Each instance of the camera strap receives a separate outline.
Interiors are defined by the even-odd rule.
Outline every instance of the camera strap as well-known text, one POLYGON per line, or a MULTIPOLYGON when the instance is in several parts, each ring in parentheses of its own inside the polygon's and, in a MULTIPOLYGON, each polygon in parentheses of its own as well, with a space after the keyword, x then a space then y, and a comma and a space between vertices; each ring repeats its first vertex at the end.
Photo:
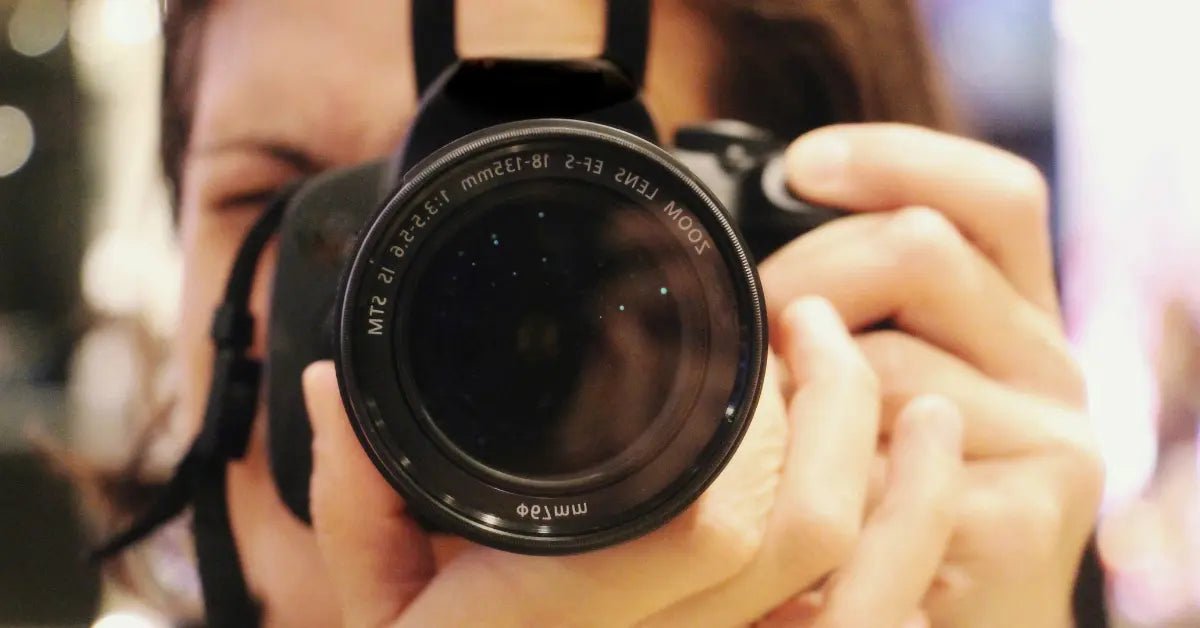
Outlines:
MULTIPOLYGON (((455 8, 457 3, 453 0, 412 0, 411 26, 415 71, 419 93, 423 94, 443 72, 457 61, 455 8)), ((606 5, 606 27, 604 47, 601 57, 610 61, 623 71, 632 83, 640 88, 644 78, 649 39, 651 0, 607 0, 606 5)))
POLYGON ((246 584, 230 522, 226 488, 227 464, 244 456, 258 404, 262 364, 245 354, 253 339, 254 320, 247 307, 259 260, 268 241, 278 230, 284 210, 295 186, 289 187, 273 200, 252 226, 238 250, 228 278, 223 302, 215 311, 211 332, 215 353, 211 384, 201 429, 156 501, 123 531, 90 552, 91 561, 100 562, 141 541, 191 506, 195 547, 204 600, 207 624, 218 626, 258 626, 260 611, 246 584))

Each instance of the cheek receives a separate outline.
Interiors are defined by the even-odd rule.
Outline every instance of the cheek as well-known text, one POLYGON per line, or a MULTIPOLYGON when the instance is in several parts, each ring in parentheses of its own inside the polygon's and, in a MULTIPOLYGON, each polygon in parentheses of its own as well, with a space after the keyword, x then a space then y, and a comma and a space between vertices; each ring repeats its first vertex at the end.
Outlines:
POLYGON ((250 299, 250 311, 254 319, 254 336, 253 343, 250 349, 250 355, 260 360, 265 360, 272 291, 278 253, 277 240, 272 240, 264 250, 259 262, 250 299))
POLYGON ((255 439, 243 461, 230 465, 228 500, 230 504, 231 522, 243 570, 252 593, 263 605, 266 626, 337 626, 339 612, 333 589, 312 530, 291 514, 280 499, 270 473, 263 435, 264 410, 260 408, 255 439))
MULTIPOLYGON (((210 334, 213 313, 223 299, 230 267, 250 223, 254 217, 249 211, 245 216, 203 216, 186 219, 183 228, 183 273, 181 293, 179 328, 175 337, 174 358, 176 372, 180 374, 179 408, 194 429, 199 427, 210 383, 213 352, 210 334)), ((265 250, 259 262, 250 300, 250 311, 254 319, 254 340, 249 352, 252 357, 262 359, 266 340, 266 328, 269 312, 270 288, 275 266, 276 248, 273 241, 265 250)))
MULTIPOLYGON (((266 625, 297 626, 337 625, 337 610, 311 530, 290 514, 279 498, 270 474, 265 437, 265 408, 260 406, 250 447, 244 459, 230 465, 229 497, 232 525, 244 571, 254 595, 265 605, 266 625)), ((253 217, 204 216, 186 220, 183 230, 184 274, 181 295, 181 316, 175 356, 181 374, 180 409, 198 429, 210 385, 213 350, 209 336, 212 314, 224 296, 229 269, 253 217)), ((276 245, 272 242, 264 251, 258 265, 250 299, 250 310, 254 320, 254 341, 249 353, 252 357, 263 359, 270 307, 271 282, 276 264, 276 245)))

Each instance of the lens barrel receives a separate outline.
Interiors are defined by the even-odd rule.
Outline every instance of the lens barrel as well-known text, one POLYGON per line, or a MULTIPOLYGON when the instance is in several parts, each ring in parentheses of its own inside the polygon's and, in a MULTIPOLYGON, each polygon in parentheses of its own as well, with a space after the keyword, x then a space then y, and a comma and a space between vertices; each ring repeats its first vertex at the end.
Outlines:
POLYGON ((491 127, 457 141, 418 164, 361 235, 339 293, 338 371, 344 399, 355 430, 373 461, 414 510, 440 528, 490 546, 523 553, 561 554, 603 547, 651 531, 687 507, 719 473, 743 436, 759 394, 765 360, 766 327, 760 286, 744 244, 711 193, 667 153, 650 142, 611 127, 575 120, 534 120, 491 127))

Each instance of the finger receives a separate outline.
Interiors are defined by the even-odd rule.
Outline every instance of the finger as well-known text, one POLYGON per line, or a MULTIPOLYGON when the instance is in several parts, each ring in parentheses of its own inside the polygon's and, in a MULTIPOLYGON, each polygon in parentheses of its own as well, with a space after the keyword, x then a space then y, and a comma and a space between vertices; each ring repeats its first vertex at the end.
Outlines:
POLYGON ((430 542, 436 571, 440 571, 443 566, 451 562, 462 553, 475 545, 460 536, 441 533, 430 533, 430 542))
POLYGON ((790 307, 782 334, 786 347, 784 355, 793 378, 801 384, 787 405, 791 434, 774 521, 780 534, 805 537, 807 524, 817 522, 826 533, 821 535, 833 551, 820 575, 837 566, 853 545, 864 514, 864 500, 877 442, 880 410, 879 382, 831 304, 823 299, 808 297, 790 307))
POLYGON ((927 614, 923 610, 919 610, 914 613, 902 624, 902 628, 929 628, 932 624, 927 614))
MULTIPOLYGON (((753 624, 754 628, 808 628, 814 625, 819 620, 821 611, 826 597, 824 591, 811 591, 799 595, 773 610, 767 615, 753 624)), ((901 624, 899 628, 930 628, 931 623, 924 610, 916 610, 906 621, 901 624)))
POLYGON ((817 619, 824 604, 825 596, 823 590, 815 589, 796 595, 773 609, 759 620, 753 624, 754 628, 805 628, 811 626, 817 619))
POLYGON ((984 256, 939 212, 915 206, 893 213, 854 216, 833 222, 787 245, 759 267, 773 321, 783 305, 804 294, 818 294, 831 300, 852 330, 886 320, 967 360, 987 374, 1025 388, 1061 397, 1080 394, 1081 381, 1057 322, 1021 296, 984 256))
POLYGON ((402 617, 402 626, 548 626, 588 624, 621 626, 633 625, 677 601, 718 585, 744 570, 762 546, 767 517, 775 497, 785 453, 787 426, 774 368, 769 367, 758 409, 734 457, 706 492, 692 507, 657 531, 624 544, 589 553, 560 557, 539 557, 505 553, 477 546, 463 550, 446 564, 402 617))
MULTIPOLYGON (((823 591, 809 591, 793 598, 776 608, 760 620, 754 623, 754 628, 808 628, 814 625, 821 617, 821 609, 826 598, 823 591)), ((922 610, 916 610, 905 622, 900 624, 900 628, 930 628, 929 616, 922 610)))
POLYGON ((821 299, 806 298, 789 307, 782 330, 787 364, 798 389, 788 405, 789 430, 786 457, 762 547, 753 561, 732 580, 678 603, 653 617, 648 626, 741 625, 755 620, 808 587, 843 562, 853 548, 861 522, 868 475, 873 461, 879 410, 874 376, 831 306, 821 299))
POLYGON ((960 410, 964 418, 964 451, 968 458, 1020 455, 1035 452, 1076 448, 1090 443, 1090 432, 1084 415, 1068 405, 1060 404, 1018 390, 989 378, 959 358, 908 334, 891 329, 858 335, 858 344, 880 380, 883 408, 881 433, 891 433, 895 417, 915 398, 928 394, 937 394, 949 398, 960 410))
POLYGON ((1091 535, 1095 512, 1074 520, 1068 512, 1076 498, 1057 489, 1058 475, 1039 458, 1010 460, 968 464, 964 491, 960 493, 958 523, 946 553, 938 580, 922 602, 936 626, 966 625, 982 614, 992 618, 991 625, 1025 625, 1029 608, 1037 609, 1048 625, 1070 625, 1070 592, 1086 542, 1091 535), (1023 599, 1023 604, 1014 606, 1010 600, 1023 599))
POLYGON ((912 205, 931 206, 943 212, 996 263, 1021 294, 1048 312, 1057 312, 1057 299, 1052 270, 1052 251, 1049 236, 1047 187, 1036 167, 1015 155, 978 142, 914 126, 894 124, 833 125, 809 133, 794 142, 787 153, 790 182, 798 194, 815 201, 861 211, 889 210, 912 205))
POLYGON ((838 570, 828 586, 828 595, 817 625, 842 627, 899 626, 914 615, 940 564, 955 521, 955 500, 961 472, 961 444, 962 426, 958 411, 951 402, 941 397, 928 396, 912 401, 901 414, 892 441, 887 490, 879 507, 871 515, 848 563, 838 570))
POLYGON ((313 449, 314 468, 310 486, 313 523, 319 547, 341 602, 344 620, 349 626, 379 626, 395 620, 428 582, 433 572, 433 561, 426 536, 417 523, 406 514, 404 502, 370 462, 353 432, 342 404, 332 362, 325 361, 312 364, 304 371, 303 388, 314 434, 313 449))

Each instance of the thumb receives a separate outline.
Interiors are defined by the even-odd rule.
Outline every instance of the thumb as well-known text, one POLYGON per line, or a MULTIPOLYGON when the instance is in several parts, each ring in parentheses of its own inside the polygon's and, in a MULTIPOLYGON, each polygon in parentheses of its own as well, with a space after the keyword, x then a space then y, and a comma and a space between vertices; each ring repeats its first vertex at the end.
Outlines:
POLYGON ((395 621, 426 585, 435 570, 427 535, 408 514, 403 500, 372 465, 353 432, 340 397, 333 362, 321 361, 310 365, 303 374, 304 395, 313 430, 313 470, 310 489, 312 516, 318 545, 340 600, 345 624, 352 626, 381 626, 395 621))

